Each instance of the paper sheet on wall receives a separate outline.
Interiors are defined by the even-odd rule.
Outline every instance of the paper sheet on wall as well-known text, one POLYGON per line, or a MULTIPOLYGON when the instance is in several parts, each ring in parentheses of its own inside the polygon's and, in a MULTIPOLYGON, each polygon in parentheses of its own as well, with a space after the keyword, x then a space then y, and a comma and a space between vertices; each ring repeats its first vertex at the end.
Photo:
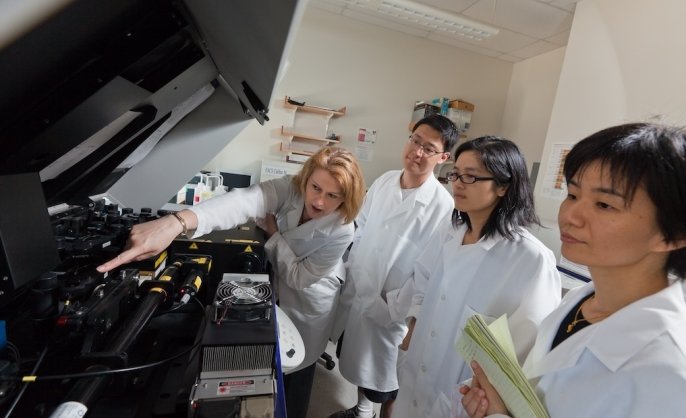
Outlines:
POLYGON ((288 174, 295 174, 299 172, 303 165, 296 164, 280 161, 276 161, 262 160, 261 163, 260 177, 259 180, 261 182, 282 177, 288 174))
POLYGON ((563 171, 565 158, 574 144, 560 144, 553 144, 543 180, 541 192, 543 196, 561 200, 565 198, 567 194, 567 189, 563 171))
POLYGON ((369 162, 373 160, 374 144, 376 141, 377 132, 378 131, 364 128, 359 128, 358 130, 357 141, 355 150, 356 152, 356 156, 359 161, 369 162))

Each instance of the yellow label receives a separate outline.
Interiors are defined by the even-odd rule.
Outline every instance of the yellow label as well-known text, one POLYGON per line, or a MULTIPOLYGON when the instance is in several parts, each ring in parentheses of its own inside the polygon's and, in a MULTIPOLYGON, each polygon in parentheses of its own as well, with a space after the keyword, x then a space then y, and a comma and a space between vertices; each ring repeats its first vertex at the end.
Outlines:
POLYGON ((245 248, 244 252, 252 253, 253 251, 250 245, 249 245, 245 248))
POLYGON ((200 289, 200 288, 202 281, 200 277, 198 276, 197 275, 194 281, 194 286, 197 288, 195 289, 200 289))
POLYGON ((197 257, 199 258, 194 258, 191 260, 197 263, 202 265, 207 263, 208 259, 207 257, 197 257))
POLYGON ((198 250, 198 247, 196 243, 194 242, 192 242, 190 246, 187 248, 190 250, 198 250))
POLYGON ((154 266, 156 268, 160 265, 162 261, 166 260, 167 256, 167 251, 165 250, 159 255, 155 261, 154 266))

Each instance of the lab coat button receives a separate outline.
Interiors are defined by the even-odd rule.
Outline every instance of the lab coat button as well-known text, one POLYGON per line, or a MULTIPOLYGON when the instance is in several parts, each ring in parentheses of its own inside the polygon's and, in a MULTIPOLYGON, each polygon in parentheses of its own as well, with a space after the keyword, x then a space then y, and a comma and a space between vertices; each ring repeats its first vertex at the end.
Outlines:
POLYGON ((412 404, 414 408, 415 406, 415 409, 418 405, 417 400, 413 400, 412 404))
POLYGON ((446 300, 446 295, 444 294, 441 295, 441 300, 444 301, 446 300))
POLYGON ((427 370, 425 365, 422 365, 421 367, 421 371, 424 373, 426 373, 426 369, 427 370))
POLYGON ((436 333, 433 329, 430 334, 430 335, 433 339, 434 337, 435 339, 436 333))

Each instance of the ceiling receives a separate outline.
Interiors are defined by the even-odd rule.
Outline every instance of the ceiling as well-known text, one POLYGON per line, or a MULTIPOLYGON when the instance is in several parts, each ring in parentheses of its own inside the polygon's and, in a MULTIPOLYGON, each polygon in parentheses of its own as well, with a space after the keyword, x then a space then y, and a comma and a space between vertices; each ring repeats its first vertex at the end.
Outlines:
POLYGON ((310 0, 309 5, 343 16, 470 51, 511 62, 517 62, 567 45, 575 7, 578 0, 385 0, 310 0), (436 30, 432 30, 431 26, 406 17, 402 20, 391 16, 387 13, 379 13, 386 5, 398 1, 401 6, 408 6, 445 19, 455 15, 457 19, 463 19, 498 30, 498 34, 482 40, 472 39, 463 35, 457 36, 436 30))

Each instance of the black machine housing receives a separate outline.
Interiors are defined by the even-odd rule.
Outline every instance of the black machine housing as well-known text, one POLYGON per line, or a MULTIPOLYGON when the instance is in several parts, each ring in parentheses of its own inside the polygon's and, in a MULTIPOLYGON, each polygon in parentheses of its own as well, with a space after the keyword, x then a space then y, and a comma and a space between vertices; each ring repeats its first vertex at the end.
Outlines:
POLYGON ((102 274, 95 267, 122 251, 131 227, 167 213, 160 209, 183 184, 232 139, 231 135, 210 138, 193 133, 221 127, 234 136, 253 119, 263 124, 268 118, 268 106, 285 57, 292 30, 303 10, 297 0, 239 1, 201 0, 75 0, 55 3, 49 11, 42 2, 29 20, 22 14, 28 7, 6 7, 0 25, 17 28, 0 41, 0 142, 4 145, 0 157, 0 413, 16 417, 48 417, 65 402, 72 400, 88 405, 87 417, 189 417, 188 402, 200 370, 199 349, 207 314, 223 272, 263 273, 266 267, 262 238, 252 225, 247 239, 245 228, 234 231, 234 243, 206 236, 200 249, 187 249, 190 241, 176 242, 160 256, 102 274), (175 124, 151 151, 134 164, 125 163, 190 98, 202 90, 209 93, 201 104, 175 124), (36 382, 26 385, 19 380, 25 375, 37 376, 36 382), (178 268, 173 279, 163 278, 173 264, 178 268), (199 261, 201 255, 214 262, 214 268, 199 261))

